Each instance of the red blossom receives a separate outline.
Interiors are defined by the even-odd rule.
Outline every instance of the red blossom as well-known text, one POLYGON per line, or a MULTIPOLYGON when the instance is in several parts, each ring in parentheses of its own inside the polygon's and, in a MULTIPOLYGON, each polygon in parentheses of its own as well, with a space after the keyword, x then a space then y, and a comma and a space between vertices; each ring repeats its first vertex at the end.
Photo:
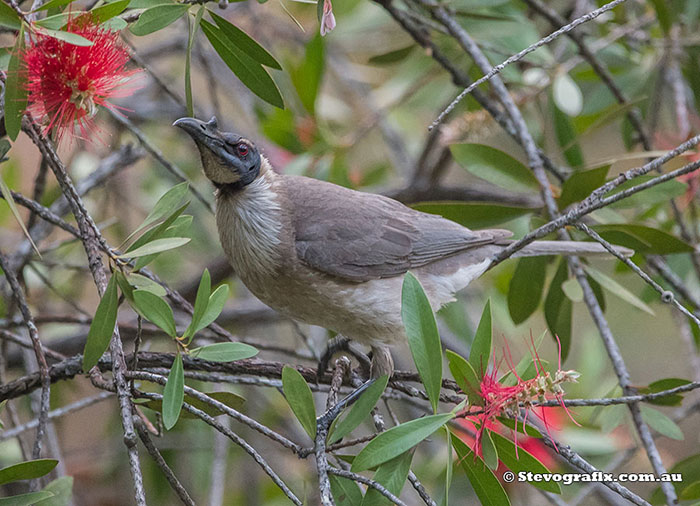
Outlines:
POLYGON ((84 15, 68 20, 66 31, 79 35, 93 42, 91 46, 79 46, 54 38, 38 30, 32 34, 23 56, 26 67, 29 105, 28 111, 45 125, 45 134, 55 128, 58 141, 67 132, 72 134, 77 123, 82 138, 87 138, 92 125, 92 119, 101 105, 114 110, 118 107, 108 102, 109 98, 129 96, 133 90, 124 87, 126 80, 139 70, 128 70, 126 66, 130 58, 129 52, 119 38, 119 33, 100 27, 90 15, 84 15))
MULTIPOLYGON (((494 360, 490 372, 484 373, 479 385, 478 392, 483 401, 483 407, 470 417, 473 421, 476 428, 474 443, 474 452, 478 455, 482 455, 481 443, 485 430, 492 430, 497 417, 503 416, 515 419, 517 428, 517 417, 521 411, 525 410, 524 424, 532 412, 540 420, 549 434, 551 424, 546 415, 546 410, 540 409, 535 410, 535 403, 556 399, 572 421, 576 423, 563 402, 564 391, 561 387, 562 383, 575 381, 579 374, 574 371, 561 371, 561 348, 559 344, 559 361, 557 370, 552 374, 545 370, 531 337, 532 347, 531 352, 536 373, 534 378, 527 380, 522 379, 516 371, 508 348, 504 349, 501 362, 506 361, 510 373, 517 380, 515 385, 505 385, 499 381, 499 365, 494 360)), ((517 457, 518 445, 517 429, 514 433, 515 452, 517 457)))

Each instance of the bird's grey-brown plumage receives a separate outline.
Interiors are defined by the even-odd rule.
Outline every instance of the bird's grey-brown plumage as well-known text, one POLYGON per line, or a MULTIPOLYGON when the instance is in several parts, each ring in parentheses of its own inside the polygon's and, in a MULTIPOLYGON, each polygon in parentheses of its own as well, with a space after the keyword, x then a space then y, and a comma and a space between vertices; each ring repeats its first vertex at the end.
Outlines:
MULTIPOLYGON (((420 281, 434 310, 454 299, 454 295, 487 270, 494 256, 508 244, 509 231, 496 229, 473 231, 441 217, 419 212, 386 197, 351 190, 310 178, 276 174, 251 142, 236 135, 219 132, 214 118, 208 124, 192 118, 184 118, 175 122, 192 136, 200 151, 204 173, 217 187, 217 225, 222 246, 234 269, 244 283, 260 300, 289 317, 311 324, 322 326, 373 348, 373 375, 390 374, 394 367, 387 346, 405 340, 401 311, 401 289, 404 275, 410 269, 420 281)), ((596 254, 607 253, 596 243, 537 241, 522 249, 517 256, 564 254, 596 254)))

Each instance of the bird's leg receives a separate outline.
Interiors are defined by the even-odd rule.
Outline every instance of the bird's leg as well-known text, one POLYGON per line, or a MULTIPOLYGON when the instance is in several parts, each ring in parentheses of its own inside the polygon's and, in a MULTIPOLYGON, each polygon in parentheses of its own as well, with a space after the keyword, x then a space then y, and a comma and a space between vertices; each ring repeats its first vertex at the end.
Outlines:
POLYGON ((356 348, 348 338, 339 334, 329 340, 325 350, 319 361, 317 372, 317 381, 319 381, 328 368, 333 355, 339 352, 345 352, 356 358, 360 364, 360 367, 368 374, 370 370, 370 362, 368 357, 360 350, 356 348))
POLYGON ((372 351, 371 370, 370 378, 377 378, 384 375, 391 377, 394 371, 394 365, 392 356, 389 347, 385 346, 371 346, 372 351))

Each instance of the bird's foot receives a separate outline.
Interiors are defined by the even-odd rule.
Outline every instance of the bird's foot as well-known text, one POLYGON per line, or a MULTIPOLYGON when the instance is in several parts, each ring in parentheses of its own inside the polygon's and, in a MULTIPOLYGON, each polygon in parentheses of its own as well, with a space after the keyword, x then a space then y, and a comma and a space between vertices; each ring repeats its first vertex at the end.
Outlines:
POLYGON ((328 368, 334 355, 339 352, 344 352, 349 354, 355 358, 359 363, 365 377, 369 377, 369 373, 371 365, 368 357, 360 350, 347 338, 340 334, 329 340, 325 350, 319 361, 317 372, 317 382, 319 382, 328 368))

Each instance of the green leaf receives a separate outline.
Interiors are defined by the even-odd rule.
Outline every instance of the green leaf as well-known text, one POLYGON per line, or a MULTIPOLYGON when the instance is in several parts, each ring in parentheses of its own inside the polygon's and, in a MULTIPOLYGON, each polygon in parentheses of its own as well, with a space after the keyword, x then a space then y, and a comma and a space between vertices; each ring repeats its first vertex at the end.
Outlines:
POLYGON ((33 479, 41 477, 49 473, 57 464, 59 460, 51 459, 37 459, 16 464, 0 469, 0 485, 16 481, 23 480, 33 479))
POLYGON ((520 207, 504 206, 492 204, 478 203, 454 202, 425 202, 423 203, 411 204, 411 207, 422 212, 439 215, 456 222, 466 227, 476 229, 486 228, 501 225, 515 219, 533 213, 538 209, 520 207))
POLYGON ((195 17, 194 21, 190 21, 188 16, 188 28, 189 32, 185 63, 185 83, 186 105, 188 116, 193 117, 194 113, 191 78, 191 59, 192 49, 197 31, 199 30, 199 26, 205 9, 203 5, 200 5, 195 17))
MULTIPOLYGON (((323 78, 325 66, 325 48, 323 39, 318 33, 306 44, 305 56, 299 65, 291 69, 289 75, 303 106, 308 113, 315 117, 317 99, 323 78)), ((319 1, 319 6, 323 3, 319 1)))
POLYGON ((49 491, 39 491, 37 492, 32 492, 4 498, 0 498, 0 506, 29 506, 37 504, 38 502, 52 497, 54 494, 49 491))
MULTIPOLYGON (((143 237, 148 236, 150 237, 144 242, 148 243, 157 238, 160 239, 172 238, 189 237, 189 230, 192 224, 193 218, 191 215, 185 215, 181 216, 177 216, 172 225, 165 228, 169 220, 167 220, 153 230, 150 230, 137 240, 135 244, 139 243, 143 237)), ((159 253, 145 255, 138 258, 134 266, 134 270, 138 270, 147 265, 157 257, 159 253)))
POLYGON ((336 423, 328 438, 328 444, 330 445, 339 441, 352 432, 369 414, 379 400, 387 385, 388 381, 388 376, 384 375, 379 378, 371 385, 367 389, 351 407, 346 415, 336 423))
POLYGON ((135 258, 153 254, 177 248, 190 242, 191 238, 181 237, 173 237, 171 238, 155 239, 145 245, 118 256, 118 258, 135 258))
POLYGON ((352 472, 358 472, 366 470, 388 461, 413 447, 428 437, 454 417, 452 413, 427 416, 409 421, 391 428, 384 432, 379 434, 365 446, 355 458, 352 464, 352 472))
MULTIPOLYGON (((206 395, 218 401, 235 410, 240 410, 243 406, 245 402, 244 398, 231 392, 216 392, 206 393, 206 395)), ((212 405, 189 395, 184 394, 184 402, 214 417, 219 416, 225 413, 212 405)), ((161 399, 152 399, 139 406, 144 406, 155 411, 162 412, 162 408, 163 404, 161 399)), ((179 415, 181 419, 198 419, 198 417, 183 408, 179 415)))
POLYGON ((665 414, 658 410, 642 404, 639 405, 643 419, 650 427, 666 437, 677 440, 683 440, 684 436, 682 431, 678 425, 665 414))
POLYGON ((149 291, 143 290, 133 290, 134 309, 144 317, 163 330, 167 334, 172 337, 176 337, 176 328, 172 310, 165 300, 149 291))
POLYGON ((481 447, 484 463, 491 469, 495 471, 498 467, 499 461, 499 455, 496 447, 491 436, 491 431, 487 429, 483 431, 483 436, 481 440, 481 447))
POLYGON ((47 28, 43 28, 39 31, 43 34, 68 43, 73 45, 86 47, 87 46, 93 46, 93 41, 74 33, 66 31, 51 29, 47 28))
MULTIPOLYGON (((14 218, 19 225, 25 236, 29 241, 32 247, 39 257, 42 257, 38 249, 24 223, 16 205, 10 189, 0 174, 0 191, 14 218)), ((9 142, 5 139, 0 139, 0 160, 6 154, 10 146, 9 142)))
POLYGON ((577 139, 577 132, 569 116, 560 110, 552 101, 551 107, 553 116, 555 134, 559 145, 563 151, 563 154, 568 164, 575 168, 581 167, 584 163, 583 153, 577 139))
POLYGON ((454 379, 466 395, 471 405, 483 405, 483 400, 479 393, 480 391, 480 381, 479 377, 469 362, 459 355, 447 349, 446 354, 448 361, 449 368, 454 379))
MULTIPOLYGON (((666 378, 652 382, 647 387, 638 389, 640 394, 655 393, 679 387, 690 383, 689 380, 678 378, 666 378)), ((651 404, 666 406, 680 406, 683 399, 682 394, 673 394, 653 400, 645 401, 651 404)))
POLYGON ((284 366, 282 373, 282 380, 284 395, 290 407, 304 429, 313 441, 316 435, 316 420, 315 407, 312 393, 308 385, 300 373, 295 369, 289 366, 284 366))
POLYGON ((641 225, 619 224, 609 224, 591 227, 605 239, 614 244, 617 244, 635 249, 639 253, 648 253, 662 255, 678 253, 689 253, 694 251, 693 247, 687 243, 667 233, 657 229, 641 225))
POLYGON ((528 257, 519 259, 514 273, 510 281, 507 299, 509 312, 512 320, 516 324, 520 324, 529 318, 535 311, 539 305, 543 293, 546 274, 546 269, 549 259, 546 257, 528 257))
POLYGON ((584 297, 583 290, 576 278, 569 278, 560 286, 565 295, 573 302, 581 302, 584 297))
POLYGON ((193 329, 192 335, 215 321, 222 311, 228 296, 228 285, 220 285, 209 298, 207 307, 197 324, 193 329))
MULTIPOLYGON (((667 202, 671 199, 683 196, 688 191, 688 185, 680 181, 673 179, 651 187, 641 192, 636 193, 608 206, 613 209, 618 209, 641 208, 642 210, 659 203, 667 202)), ((658 176, 648 175, 642 175, 623 183, 607 195, 609 196, 614 195, 639 184, 643 184, 658 176)))
POLYGON ((558 109, 570 116, 576 116, 581 113, 583 106, 583 96, 581 90, 575 81, 570 77, 568 73, 562 73, 555 76, 552 85, 552 93, 553 99, 558 109))
POLYGON ((184 400, 184 373, 182 359, 179 351, 175 358, 164 389, 162 401, 163 407, 162 415, 165 428, 169 430, 177 423, 184 400))
POLYGON ((148 291, 158 296, 162 297, 166 296, 167 292, 165 288, 156 282, 142 275, 132 272, 125 277, 130 286, 133 286, 134 288, 148 291))
POLYGON ((129 6, 130 0, 117 0, 119 1, 114 1, 93 9, 89 11, 93 18, 97 23, 101 24, 113 18, 121 13, 129 6))
MULTIPOLYGON (((672 482, 677 494, 681 494, 685 488, 700 480, 700 454, 695 454, 673 465, 668 471, 668 473, 676 473, 681 474, 683 478, 683 482, 672 482)), ((665 504, 664 496, 660 488, 656 488, 652 494, 650 500, 651 504, 665 504)))
POLYGON ((442 381, 442 351, 436 321, 428 299, 420 283, 411 272, 407 272, 404 278, 402 289, 402 303, 401 314, 410 349, 419 374, 425 388, 434 412, 437 412, 442 381))
POLYGON ((129 3, 129 8, 136 9, 146 9, 154 7, 165 4, 169 4, 176 3, 172 0, 131 0, 130 5, 129 3))
POLYGON ((133 34, 137 36, 141 36, 149 34, 159 30, 169 25, 178 19, 190 8, 190 4, 185 4, 173 3, 159 5, 149 8, 142 13, 137 22, 129 28, 133 34))
MULTIPOLYGON (((506 438, 495 432, 491 432, 492 437, 500 459, 508 468, 517 475, 521 471, 546 474, 552 472, 530 453, 521 447, 516 448, 514 443, 506 438)), ((532 481, 532 485, 543 490, 557 494, 561 494, 561 488, 559 484, 555 482, 538 482, 532 481)))
MULTIPOLYGON (((188 182, 183 182, 174 186, 161 196, 151 211, 144 220, 130 235, 125 242, 139 232, 160 221, 172 218, 189 188, 188 182)), ((180 215, 178 213, 175 218, 180 215)))
POLYGON ((84 349, 82 367, 84 372, 88 372, 92 367, 96 365, 102 355, 107 349, 114 331, 117 318, 118 308, 118 302, 117 281, 114 274, 110 279, 98 306, 89 330, 84 349))
POLYGON ((500 187, 513 191, 530 191, 539 189, 537 181, 530 169, 509 155, 495 148, 480 144, 455 144, 450 146, 450 150, 457 163, 475 176, 490 182, 500 187))
POLYGON ((250 345, 238 342, 221 342, 193 349, 190 353, 193 358, 195 358, 217 362, 230 362, 249 358, 258 354, 258 350, 250 345))
POLYGON ((589 275, 604 288, 621 299, 655 317, 653 310, 627 289, 608 276, 590 266, 584 266, 584 268, 589 275))
POLYGON ((257 42, 244 32, 222 17, 209 10, 209 14, 218 26, 224 36, 234 45, 248 56, 262 65, 273 68, 278 70, 282 70, 282 68, 275 58, 264 48, 257 42))
POLYGON ((48 16, 35 22, 35 25, 48 29, 54 30, 58 30, 66 25, 70 17, 70 12, 65 12, 54 15, 48 16))
POLYGON ((195 332, 194 330, 204 314, 208 304, 211 291, 211 282, 209 270, 205 269, 201 278, 194 305, 192 319, 190 324, 183 335, 185 338, 192 336, 195 332))
POLYGON ((510 506, 510 502, 506 493, 499 481, 494 474, 485 464, 482 459, 474 454, 463 441, 453 434, 452 439, 452 443, 458 456, 458 461, 465 472, 482 506, 510 506))
POLYGON ((589 196, 592 191, 604 184, 608 172, 611 166, 607 165, 595 169, 573 173, 563 184, 561 194, 558 200, 559 209, 563 210, 570 205, 580 201, 589 196))
POLYGON ((483 375, 488 367, 492 343, 492 322, 490 298, 484 307, 478 327, 471 345, 469 361, 475 371, 483 375))
POLYGON ((363 499, 362 492, 359 486, 355 481, 331 474, 328 475, 332 492, 336 506, 355 506, 360 504, 363 499))
POLYGON ((403 60, 416 48, 416 44, 412 44, 403 48, 374 56, 369 59, 367 63, 374 65, 384 65, 396 63, 403 60))
POLYGON ((22 25, 18 35, 9 61, 7 75, 5 84, 4 111, 6 132, 11 141, 15 141, 21 128, 21 121, 27 105, 27 99, 26 72, 20 72, 21 63, 20 59, 24 49, 24 25, 22 25))
POLYGON ((562 289, 562 285, 568 278, 568 272, 566 259, 562 259, 556 272, 554 277, 550 283, 549 290, 545 299, 544 308, 545 319, 553 336, 558 336, 561 344, 562 354, 562 361, 564 361, 568 355, 571 343, 572 323, 572 302, 564 293, 562 289))
POLYGON ((36 8, 37 13, 39 11, 62 7, 69 4, 75 0, 50 0, 37 9, 36 8))
MULTIPOLYGON (((408 451, 386 462, 380 466, 374 474, 373 479, 397 497, 399 496, 408 476, 413 456, 413 452, 408 451)), ((361 504, 361 506, 385 506, 394 504, 375 489, 369 487, 361 504)))
POLYGON ((203 31, 217 53, 241 82, 260 98, 277 107, 283 109, 284 103, 281 95, 274 81, 262 66, 235 46, 231 45, 221 29, 202 19, 201 26, 203 31))
POLYGON ((20 18, 16 11, 4 2, 0 2, 0 26, 14 30, 20 30, 21 24, 20 18))
POLYGON ((35 503, 35 506, 68 506, 71 502, 72 497, 73 477, 69 476, 64 476, 52 481, 46 485, 43 489, 44 492, 49 492, 53 494, 53 496, 35 503))

